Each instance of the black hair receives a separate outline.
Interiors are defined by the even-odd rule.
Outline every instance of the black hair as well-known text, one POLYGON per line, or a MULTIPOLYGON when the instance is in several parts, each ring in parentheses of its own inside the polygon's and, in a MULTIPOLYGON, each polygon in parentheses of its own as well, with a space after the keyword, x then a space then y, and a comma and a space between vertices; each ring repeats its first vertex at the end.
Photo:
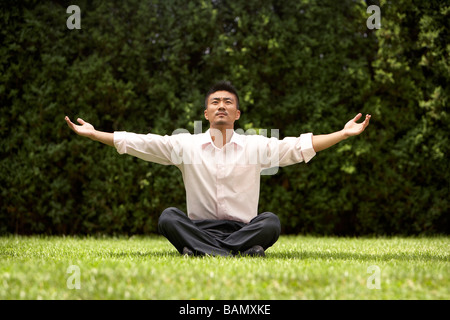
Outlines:
POLYGON ((208 101, 209 96, 214 93, 218 91, 226 91, 231 93, 235 95, 237 100, 237 109, 239 109, 239 97, 236 88, 230 83, 232 82, 222 80, 214 84, 209 90, 206 95, 205 100, 205 109, 207 109, 208 101))

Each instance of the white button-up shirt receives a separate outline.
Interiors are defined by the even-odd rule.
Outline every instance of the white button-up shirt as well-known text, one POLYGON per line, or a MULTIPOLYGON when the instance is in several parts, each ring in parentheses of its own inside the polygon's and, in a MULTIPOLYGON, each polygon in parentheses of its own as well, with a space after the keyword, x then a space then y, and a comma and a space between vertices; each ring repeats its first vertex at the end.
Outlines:
POLYGON ((207 219, 235 220, 247 223, 258 214, 258 206, 260 186, 260 174, 266 169, 272 168, 271 174, 276 172, 277 168, 301 162, 307 162, 316 155, 312 145, 312 133, 303 134, 298 137, 287 137, 281 140, 274 137, 269 138, 259 135, 244 135, 234 132, 229 143, 225 144, 222 148, 217 148, 212 141, 209 129, 206 133, 196 134, 182 133, 169 136, 163 136, 152 134, 138 134, 126 132, 114 132, 114 144, 119 154, 129 154, 148 161, 166 165, 176 165, 181 171, 186 191, 187 210, 189 218, 194 220, 207 219))

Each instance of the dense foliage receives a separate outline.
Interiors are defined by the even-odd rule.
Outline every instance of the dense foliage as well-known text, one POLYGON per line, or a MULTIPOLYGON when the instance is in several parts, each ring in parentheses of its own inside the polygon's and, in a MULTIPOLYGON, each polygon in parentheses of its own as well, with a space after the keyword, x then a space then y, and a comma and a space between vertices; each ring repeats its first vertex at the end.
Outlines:
POLYGON ((202 121, 203 131, 208 127, 203 115, 204 94, 215 80, 231 80, 239 90, 243 114, 236 127, 246 130, 250 128, 279 129, 281 138, 307 132, 318 134, 335 132, 359 112, 372 114, 371 124, 364 133, 319 153, 310 163, 281 168, 276 176, 262 176, 260 211, 273 211, 279 215, 285 233, 356 235, 373 234, 447 234, 449 230, 449 120, 447 107, 449 99, 449 24, 450 6, 444 1, 381 1, 381 28, 371 30, 366 26, 368 1, 261 0, 218 0, 42 1, 4 1, 0 15, 0 138, 0 175, 1 179, 0 233, 93 234, 147 234, 156 232, 158 215, 169 205, 185 210, 185 192, 178 169, 145 162, 129 156, 120 156, 114 149, 75 135, 64 122, 64 116, 81 117, 103 131, 121 130, 142 133, 170 134, 179 127, 194 132, 194 121, 202 121), (73 3, 81 8, 81 29, 68 30, 66 9, 73 3))

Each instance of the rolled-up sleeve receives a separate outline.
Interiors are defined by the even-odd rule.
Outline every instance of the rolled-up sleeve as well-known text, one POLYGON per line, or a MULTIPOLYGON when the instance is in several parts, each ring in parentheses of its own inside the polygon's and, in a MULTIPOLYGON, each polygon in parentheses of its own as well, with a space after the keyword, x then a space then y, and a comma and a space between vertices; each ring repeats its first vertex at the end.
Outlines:
POLYGON ((169 165, 173 164, 172 161, 173 139, 169 136, 163 136, 152 134, 139 134, 122 131, 116 131, 114 134, 114 146, 119 154, 128 154, 139 158, 143 160, 157 163, 165 165, 169 165))
POLYGON ((125 154, 126 152, 126 132, 114 132, 114 145, 116 149, 119 154, 125 154))
POLYGON ((312 141, 312 133, 306 133, 299 136, 301 137, 287 137, 279 141, 278 147, 279 157, 279 166, 281 167, 303 162, 307 163, 314 157, 316 153, 313 148, 312 141))
POLYGON ((305 133, 307 134, 302 134, 299 139, 300 139, 300 149, 305 163, 309 162, 316 154, 316 153, 313 147, 312 140, 312 133, 305 133))

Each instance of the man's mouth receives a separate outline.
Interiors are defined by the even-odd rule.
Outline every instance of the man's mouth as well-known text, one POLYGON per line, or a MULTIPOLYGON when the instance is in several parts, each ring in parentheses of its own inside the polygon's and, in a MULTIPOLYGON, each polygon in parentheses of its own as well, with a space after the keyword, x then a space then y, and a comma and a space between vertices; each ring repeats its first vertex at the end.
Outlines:
POLYGON ((219 112, 215 115, 218 116, 226 116, 227 114, 223 112, 219 112))

